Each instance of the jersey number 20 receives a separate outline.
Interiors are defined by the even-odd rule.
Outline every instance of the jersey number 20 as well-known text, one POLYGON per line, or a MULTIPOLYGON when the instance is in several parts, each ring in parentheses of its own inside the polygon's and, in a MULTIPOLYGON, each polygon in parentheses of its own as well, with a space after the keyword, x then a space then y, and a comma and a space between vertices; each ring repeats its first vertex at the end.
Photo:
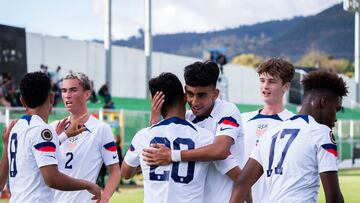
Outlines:
MULTIPOLYGON (((180 162, 172 162, 173 165, 171 173, 171 178, 175 181, 173 182, 189 184, 193 179, 195 167, 195 162, 188 162, 187 172, 187 176, 182 176, 178 175, 179 171, 180 162)), ((170 171, 165 171, 161 174, 156 174, 154 170, 158 167, 156 166, 151 166, 150 169, 150 180, 157 181, 168 181, 169 177, 170 171)), ((195 145, 193 141, 189 138, 176 138, 173 142, 174 151, 175 150, 180 150, 180 144, 187 145, 188 149, 194 149, 195 145)), ((171 149, 170 142, 167 138, 163 137, 155 137, 151 140, 150 144, 163 144, 167 147, 171 149)))
MULTIPOLYGON (((290 136, 281 154, 281 157, 276 167, 275 168, 275 174, 280 174, 280 176, 283 172, 283 168, 282 167, 285 157, 290 146, 295 138, 298 134, 300 130, 301 129, 283 129, 282 133, 281 131, 280 139, 282 139, 286 136, 284 135, 290 135, 290 136)), ((274 154, 275 146, 280 131, 277 132, 277 133, 272 136, 272 140, 270 148, 269 159, 269 163, 267 173, 267 177, 269 177, 271 176, 273 171, 272 167, 274 158, 274 154)))

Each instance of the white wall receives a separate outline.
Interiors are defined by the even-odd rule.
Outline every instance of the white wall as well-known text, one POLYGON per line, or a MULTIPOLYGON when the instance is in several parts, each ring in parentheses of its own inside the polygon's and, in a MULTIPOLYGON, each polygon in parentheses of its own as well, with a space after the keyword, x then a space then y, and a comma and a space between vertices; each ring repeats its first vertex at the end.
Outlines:
MULTIPOLYGON (((93 42, 74 40, 42 35, 27 32, 26 36, 28 72, 36 71, 40 70, 40 63, 49 66, 49 71, 54 71, 59 64, 62 68, 59 76, 65 76, 70 70, 87 74, 94 82, 96 91, 105 83, 105 53, 102 44, 93 42)), ((113 46, 112 59, 112 95, 122 97, 145 98, 146 90, 146 72, 144 52, 142 50, 117 46, 113 46)), ((224 73, 229 82, 228 91, 229 100, 236 103, 253 104, 263 104, 259 92, 259 83, 258 76, 254 68, 230 64, 224 67, 224 73)), ((183 72, 184 66, 202 59, 175 55, 164 53, 154 52, 152 59, 152 76, 158 75, 162 72, 171 72, 177 75, 184 84, 183 72)), ((350 106, 354 103, 355 97, 355 85, 354 80, 344 77, 348 84, 350 92, 349 96, 344 99, 344 106, 350 106)))

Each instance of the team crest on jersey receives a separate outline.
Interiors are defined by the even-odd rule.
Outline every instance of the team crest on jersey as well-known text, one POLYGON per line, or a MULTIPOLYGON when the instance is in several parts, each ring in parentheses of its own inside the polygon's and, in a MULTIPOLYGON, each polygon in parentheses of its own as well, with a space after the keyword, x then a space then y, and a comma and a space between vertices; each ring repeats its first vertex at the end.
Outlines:
POLYGON ((53 136, 50 130, 48 129, 44 129, 41 133, 41 137, 46 141, 51 141, 53 137, 53 136))
POLYGON ((258 137, 262 135, 267 131, 268 125, 269 124, 259 124, 256 131, 256 134, 258 137))
POLYGON ((329 134, 331 142, 334 144, 336 144, 336 140, 334 135, 332 131, 331 130, 329 134))
POLYGON ((67 146, 70 150, 74 150, 76 148, 78 141, 78 136, 73 136, 75 137, 71 137, 68 139, 66 144, 67 146))

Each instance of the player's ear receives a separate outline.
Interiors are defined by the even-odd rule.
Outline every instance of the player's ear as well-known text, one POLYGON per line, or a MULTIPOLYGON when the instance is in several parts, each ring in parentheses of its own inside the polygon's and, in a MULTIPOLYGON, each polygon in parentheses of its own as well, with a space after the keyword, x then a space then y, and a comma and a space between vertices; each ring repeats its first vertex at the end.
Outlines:
POLYGON ((320 109, 322 109, 326 108, 328 102, 328 98, 325 96, 321 96, 320 98, 319 105, 320 109))
POLYGON ((214 94, 216 100, 219 96, 220 90, 216 88, 215 87, 214 94))
POLYGON ((286 82, 283 86, 283 91, 285 92, 289 90, 290 88, 290 82, 286 82))
POLYGON ((54 103, 54 96, 55 96, 53 92, 50 92, 49 95, 50 99, 49 97, 50 101, 50 104, 53 105, 54 103))
POLYGON ((187 100, 187 96, 185 92, 183 95, 183 101, 186 105, 187 100))
POLYGON ((23 106, 23 107, 27 108, 27 106, 22 96, 20 96, 20 101, 23 106))
POLYGON ((92 92, 91 90, 90 90, 86 90, 84 96, 87 101, 90 97, 92 92))

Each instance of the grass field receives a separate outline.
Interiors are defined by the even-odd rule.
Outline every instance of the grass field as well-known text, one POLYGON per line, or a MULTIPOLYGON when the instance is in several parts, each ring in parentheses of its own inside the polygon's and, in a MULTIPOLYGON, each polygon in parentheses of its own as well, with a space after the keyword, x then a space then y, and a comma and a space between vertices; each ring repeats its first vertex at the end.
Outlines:
MULTIPOLYGON (((346 203, 360 203, 360 169, 358 170, 344 170, 339 172, 339 176, 340 186, 346 203)), ((143 197, 143 192, 142 188, 133 188, 135 187, 130 188, 122 188, 120 193, 115 193, 112 198, 110 202, 113 203, 120 203, 124 202, 129 203, 142 203, 143 197)), ((325 203, 325 199, 322 187, 320 188, 318 202, 321 203, 325 203)))
MULTIPOLYGON (((346 203, 356 203, 360 202, 360 169, 357 170, 345 170, 339 172, 339 179, 341 187, 342 192, 346 203)), ((134 186, 125 186, 120 188, 120 192, 116 192, 111 199, 110 203, 143 203, 143 191, 142 187, 134 186)), ((324 203, 325 201, 324 194, 322 188, 320 188, 319 196, 318 201, 320 203, 324 203)), ((1 198, 0 203, 4 203, 8 201, 1 198)))

